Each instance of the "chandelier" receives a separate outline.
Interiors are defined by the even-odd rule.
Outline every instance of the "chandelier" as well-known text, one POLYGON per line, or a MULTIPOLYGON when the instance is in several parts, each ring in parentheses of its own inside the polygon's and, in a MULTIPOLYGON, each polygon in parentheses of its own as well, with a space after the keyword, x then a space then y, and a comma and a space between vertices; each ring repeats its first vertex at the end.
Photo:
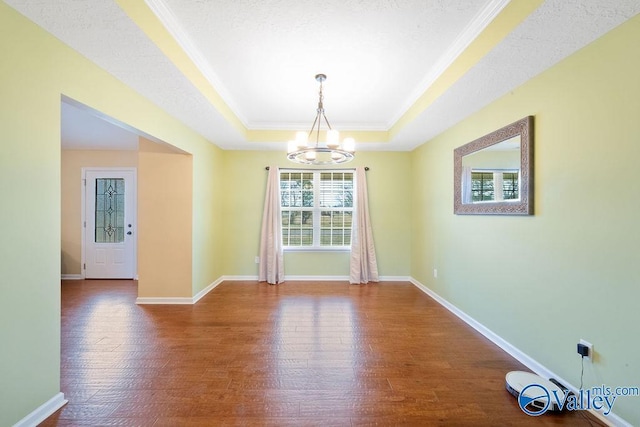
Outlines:
POLYGON ((316 117, 310 130, 308 133, 302 131, 296 133, 296 140, 288 142, 288 159, 294 162, 309 165, 328 165, 344 163, 351 161, 354 157, 355 147, 355 142, 353 138, 345 138, 341 145, 339 141, 339 132, 332 129, 330 123, 326 117, 323 105, 322 83, 326 80, 326 74, 318 74, 314 77, 319 83, 319 98, 316 117), (320 128, 322 119, 326 124, 328 128, 326 134, 326 141, 320 141, 320 128), (315 132, 315 142, 309 139, 315 132))

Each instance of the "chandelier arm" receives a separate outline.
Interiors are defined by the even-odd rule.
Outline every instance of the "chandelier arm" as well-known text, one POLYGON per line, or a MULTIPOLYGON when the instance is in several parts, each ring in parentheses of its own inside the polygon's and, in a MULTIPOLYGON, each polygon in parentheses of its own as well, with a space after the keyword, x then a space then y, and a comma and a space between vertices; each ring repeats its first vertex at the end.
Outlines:
POLYGON ((318 123, 316 134, 316 149, 319 145, 320 132, 321 122, 321 117, 320 119, 321 114, 321 110, 319 110, 317 115, 316 117, 317 125, 318 123))
POLYGON ((332 128, 324 112, 323 110, 322 115, 327 125, 329 130, 332 130, 332 128))
POLYGON ((308 136, 309 138, 312 134, 315 128, 316 124, 318 124, 318 130, 320 126, 319 119, 320 113, 318 113, 315 118, 312 126, 308 134, 308 136))

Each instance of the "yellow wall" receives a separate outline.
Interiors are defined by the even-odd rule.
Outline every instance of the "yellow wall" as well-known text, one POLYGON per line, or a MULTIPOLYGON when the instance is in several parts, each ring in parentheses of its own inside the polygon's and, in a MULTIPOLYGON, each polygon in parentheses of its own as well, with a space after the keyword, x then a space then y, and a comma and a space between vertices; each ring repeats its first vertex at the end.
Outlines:
POLYGON ((0 242, 0 270, 3 274, 0 289, 0 365, 0 425, 12 425, 60 392, 61 163, 60 136, 60 102, 63 94, 193 155, 193 205, 192 230, 199 230, 192 243, 192 295, 222 276, 221 211, 222 151, 128 87, 20 15, 4 3, 0 2, 0 51, 4 53, 0 66, 0 127, 3 133, 0 148, 0 181, 2 238, 0 242))
MULTIPOLYGON (((267 175, 265 166, 296 167, 279 151, 226 151, 225 156, 224 181, 226 185, 223 220, 225 224, 224 240, 225 244, 224 266, 226 275, 249 275, 256 276, 258 271, 254 259, 258 255, 262 212, 267 175)), ((380 276, 409 276, 410 220, 410 158, 408 152, 361 152, 347 167, 370 166, 367 176, 371 219, 374 229, 374 236, 380 276)), ((285 252, 285 276, 349 276, 349 252, 285 252)))
POLYGON ((156 143, 140 138, 139 142, 138 177, 138 205, 138 297, 192 297, 192 172, 192 155, 171 153, 156 143))
POLYGON ((82 167, 136 167, 138 156, 136 151, 71 150, 70 150, 62 150, 61 157, 61 269, 62 275, 81 275, 82 231, 81 227, 82 207, 82 167))
POLYGON ((34 27, 15 15, 4 3, 0 3, 0 51, 4 53, 0 66, 0 127, 2 134, 0 145, 0 193, 2 197, 0 216, 2 235, 0 242, 0 270, 2 277, 0 288, 0 354, 0 425, 11 425, 59 392, 60 342, 60 93, 50 86, 49 78, 41 79, 34 76, 33 70, 46 68, 52 62, 44 47, 31 47, 29 42, 34 27))
MULTIPOLYGON (((576 386, 580 383, 580 359, 576 352, 576 345, 581 337, 594 344, 596 362, 585 364, 585 385, 636 386, 640 385, 640 343, 638 339, 640 288, 640 223, 637 216, 640 211, 636 161, 640 158, 638 115, 640 111, 640 54, 640 15, 412 152, 412 179, 419 184, 413 188, 412 251, 412 276, 512 344, 576 386), (457 216, 453 214, 453 152, 455 148, 528 115, 535 115, 535 217, 457 216), (432 268, 438 268, 438 279, 433 278, 432 268)), ((634 425, 640 424, 640 398, 627 397, 616 400, 614 411, 634 425)))

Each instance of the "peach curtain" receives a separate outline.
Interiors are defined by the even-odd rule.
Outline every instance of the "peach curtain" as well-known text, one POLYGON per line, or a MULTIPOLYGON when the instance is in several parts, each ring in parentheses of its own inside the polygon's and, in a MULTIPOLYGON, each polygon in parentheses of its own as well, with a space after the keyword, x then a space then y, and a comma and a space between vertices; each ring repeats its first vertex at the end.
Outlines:
POLYGON ((279 182, 279 168, 271 166, 269 170, 263 214, 260 246, 259 281, 265 281, 271 284, 276 284, 284 282, 284 270, 282 240, 281 236, 282 232, 280 195, 279 182))
POLYGON ((378 282, 379 280, 376 255, 369 212, 366 176, 365 171, 363 167, 357 167, 355 173, 356 177, 355 182, 356 187, 354 201, 354 209, 351 239, 350 276, 350 283, 355 284, 372 282, 378 282))

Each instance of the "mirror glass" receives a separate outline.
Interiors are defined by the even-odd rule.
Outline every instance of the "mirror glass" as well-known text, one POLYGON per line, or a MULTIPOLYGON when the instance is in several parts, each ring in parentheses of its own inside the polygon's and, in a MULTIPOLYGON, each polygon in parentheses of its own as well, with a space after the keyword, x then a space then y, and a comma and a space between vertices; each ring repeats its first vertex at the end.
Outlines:
POLYGON ((520 135, 509 139, 462 157, 462 203, 476 203, 515 202, 520 200, 520 146, 520 135))
POLYGON ((531 169, 532 139, 532 117, 530 116, 487 135, 456 149, 454 153, 454 213, 459 214, 490 214, 529 215, 533 214, 531 169))

